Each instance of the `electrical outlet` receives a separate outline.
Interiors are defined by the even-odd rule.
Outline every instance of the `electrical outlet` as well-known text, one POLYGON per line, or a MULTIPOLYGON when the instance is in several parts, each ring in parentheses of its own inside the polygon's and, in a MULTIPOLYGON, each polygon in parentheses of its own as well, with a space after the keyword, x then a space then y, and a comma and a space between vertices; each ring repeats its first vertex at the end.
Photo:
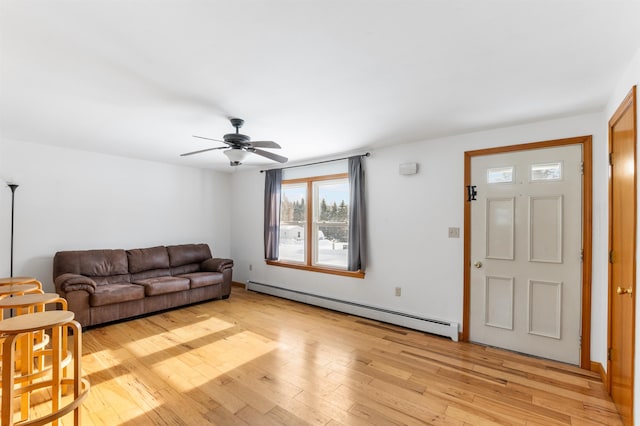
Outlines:
POLYGON ((395 287, 395 296, 399 297, 400 295, 401 297, 401 287, 395 287))
POLYGON ((252 271, 252 264, 249 264, 249 271, 252 271))
POLYGON ((456 227, 449 227, 448 230, 448 237, 451 238, 459 238, 460 236, 460 228, 456 227))

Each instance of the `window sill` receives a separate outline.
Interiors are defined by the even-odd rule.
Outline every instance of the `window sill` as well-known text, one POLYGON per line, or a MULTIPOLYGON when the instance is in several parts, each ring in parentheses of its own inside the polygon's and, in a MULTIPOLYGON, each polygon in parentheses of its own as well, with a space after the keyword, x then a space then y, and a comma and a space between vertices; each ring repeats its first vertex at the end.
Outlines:
POLYGON ((267 265, 289 268, 308 271, 315 272, 330 274, 362 279, 365 277, 365 273, 362 271, 350 271, 338 269, 334 269, 326 267, 310 266, 307 265, 288 263, 280 261, 265 260, 267 265))

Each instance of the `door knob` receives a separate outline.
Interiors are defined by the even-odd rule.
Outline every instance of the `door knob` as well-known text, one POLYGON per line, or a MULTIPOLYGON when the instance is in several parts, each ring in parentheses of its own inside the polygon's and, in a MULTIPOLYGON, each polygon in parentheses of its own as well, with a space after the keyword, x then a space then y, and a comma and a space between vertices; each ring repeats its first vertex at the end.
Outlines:
POLYGON ((482 267, 482 262, 478 261, 476 261, 473 265, 474 267, 479 269, 480 268, 482 267))
POLYGON ((627 294, 632 295, 633 291, 632 287, 627 288, 623 288, 619 286, 618 286, 616 290, 616 292, 618 295, 622 295, 627 294))

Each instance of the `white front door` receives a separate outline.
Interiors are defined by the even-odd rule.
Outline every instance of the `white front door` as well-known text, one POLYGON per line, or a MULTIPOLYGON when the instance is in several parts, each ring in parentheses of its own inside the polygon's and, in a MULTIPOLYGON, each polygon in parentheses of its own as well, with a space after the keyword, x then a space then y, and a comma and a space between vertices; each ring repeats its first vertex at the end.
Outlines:
POLYGON ((471 202, 470 340, 475 342, 578 365, 580 361, 580 345, 582 270, 582 147, 578 145, 562 146, 473 157, 471 164, 472 185, 477 188, 477 200, 471 202))

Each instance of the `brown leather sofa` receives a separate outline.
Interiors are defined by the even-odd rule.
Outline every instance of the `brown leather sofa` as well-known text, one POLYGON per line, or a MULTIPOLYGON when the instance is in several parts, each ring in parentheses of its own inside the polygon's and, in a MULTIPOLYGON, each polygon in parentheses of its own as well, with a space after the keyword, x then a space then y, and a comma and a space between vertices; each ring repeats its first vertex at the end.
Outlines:
POLYGON ((54 254, 53 275, 56 291, 68 301, 68 309, 75 313, 75 319, 84 327, 92 326, 212 299, 226 299, 230 296, 233 263, 231 259, 213 258, 208 244, 188 244, 125 250, 119 249, 70 251, 61 251, 54 254))

